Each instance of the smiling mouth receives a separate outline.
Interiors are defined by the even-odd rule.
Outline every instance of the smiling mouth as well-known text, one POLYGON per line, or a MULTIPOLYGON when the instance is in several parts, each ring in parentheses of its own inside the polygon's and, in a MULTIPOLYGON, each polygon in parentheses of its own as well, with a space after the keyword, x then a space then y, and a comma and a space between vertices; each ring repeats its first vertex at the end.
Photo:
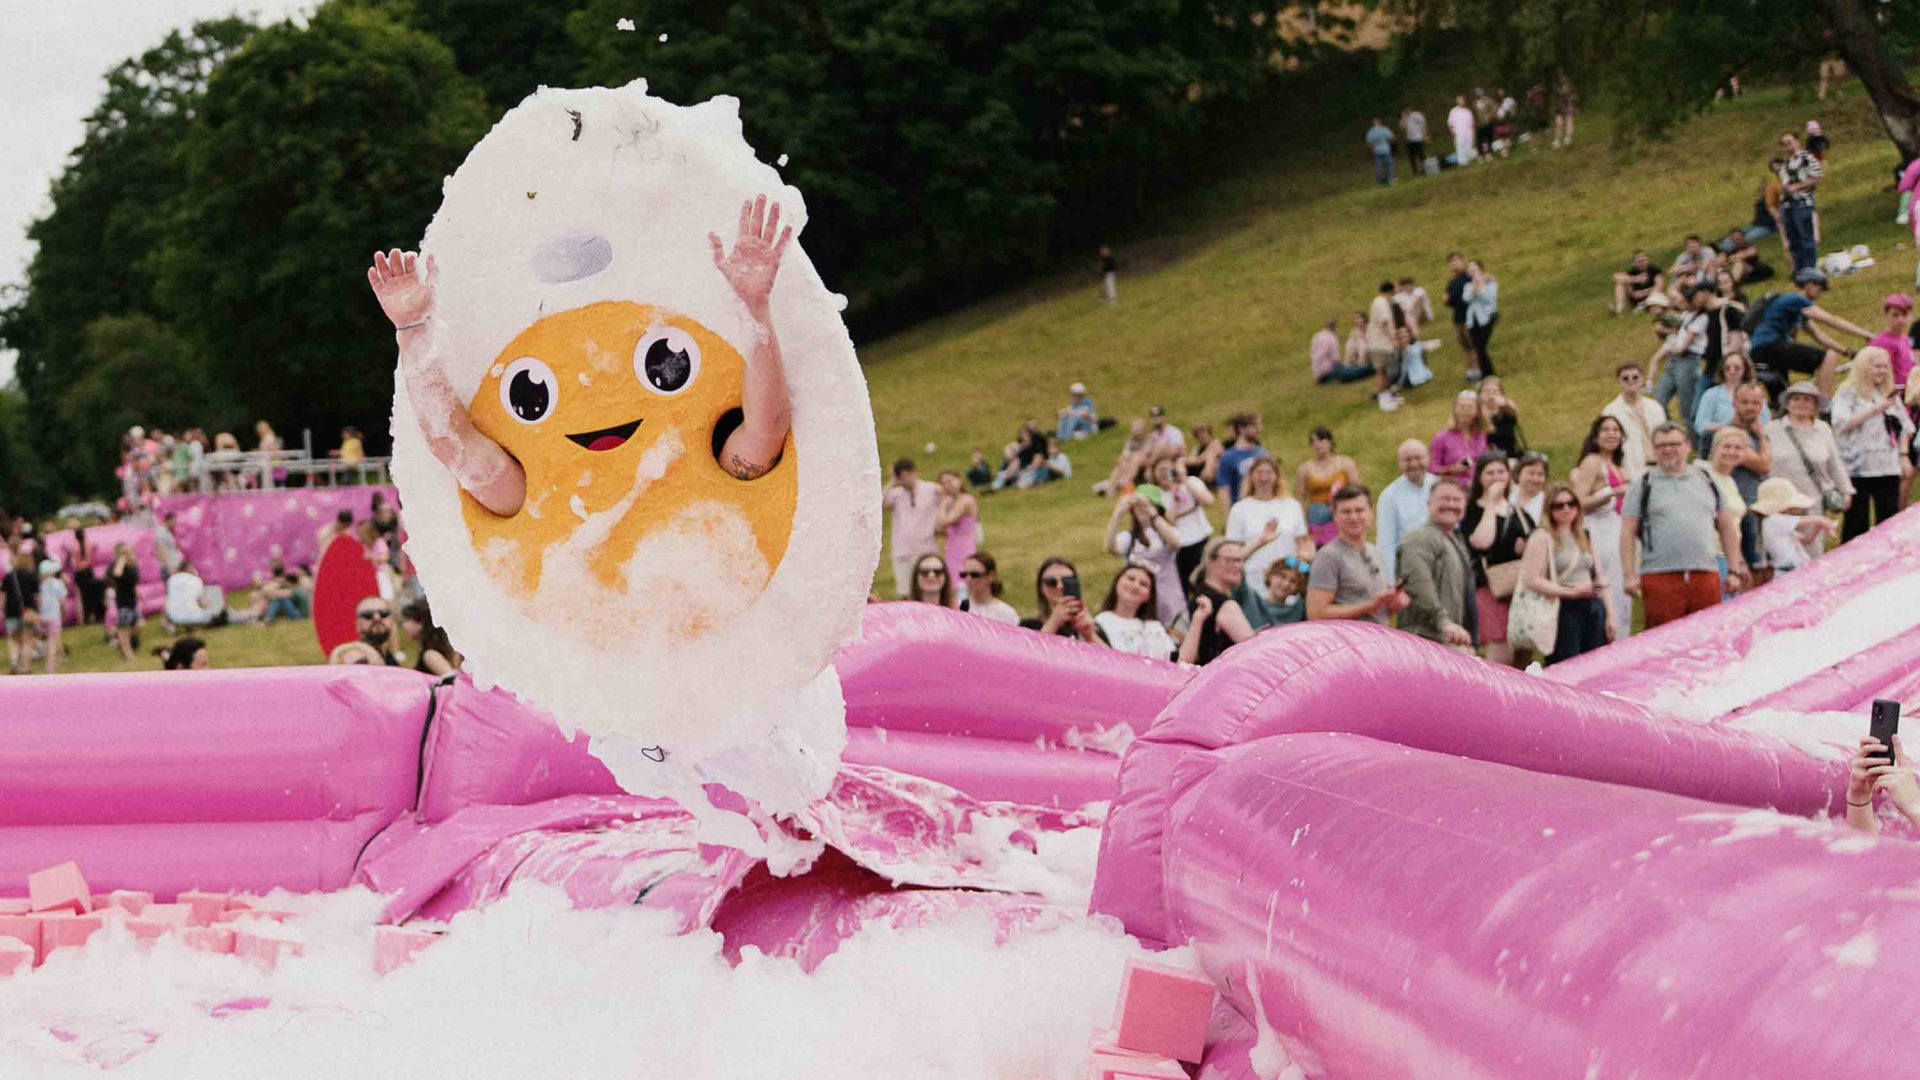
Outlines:
POLYGON ((627 423, 590 432, 569 434, 565 437, 586 449, 597 452, 614 450, 625 444, 641 425, 642 421, 638 419, 627 423))

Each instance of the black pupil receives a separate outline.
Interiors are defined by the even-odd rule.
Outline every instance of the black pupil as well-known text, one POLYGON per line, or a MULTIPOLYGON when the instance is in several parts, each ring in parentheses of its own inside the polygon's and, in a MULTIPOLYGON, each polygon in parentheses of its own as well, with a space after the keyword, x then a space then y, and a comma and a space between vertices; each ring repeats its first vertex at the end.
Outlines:
POLYGON ((509 385, 508 395, 512 410, 521 421, 531 422, 542 419, 550 407, 551 396, 549 387, 529 370, 521 370, 515 374, 509 385))
POLYGON ((673 347, 666 338, 653 341, 647 350, 643 365, 645 377, 655 390, 670 393, 683 388, 688 382, 691 371, 691 360, 687 352, 673 347))

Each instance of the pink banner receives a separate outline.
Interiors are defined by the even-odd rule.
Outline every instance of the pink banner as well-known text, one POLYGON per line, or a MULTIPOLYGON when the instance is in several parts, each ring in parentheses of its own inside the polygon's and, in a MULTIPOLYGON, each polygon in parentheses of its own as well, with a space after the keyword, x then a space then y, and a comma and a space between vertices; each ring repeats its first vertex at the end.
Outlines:
POLYGON ((177 514, 176 535, 182 551, 206 582, 231 589, 252 587, 254 573, 265 573, 269 560, 277 557, 290 565, 314 564, 319 558, 318 531, 342 509, 350 510, 357 521, 369 516, 373 494, 382 494, 390 504, 397 505, 397 495, 392 487, 358 486, 353 487, 285 489, 247 493, 173 495, 162 500, 159 514, 177 514))

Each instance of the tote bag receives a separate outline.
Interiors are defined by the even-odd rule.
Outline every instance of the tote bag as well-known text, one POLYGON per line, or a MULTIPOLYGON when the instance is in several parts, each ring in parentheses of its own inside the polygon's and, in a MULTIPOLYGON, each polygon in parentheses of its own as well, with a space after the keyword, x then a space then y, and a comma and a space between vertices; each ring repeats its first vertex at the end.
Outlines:
MULTIPOLYGON (((1557 629, 1560 601, 1558 597, 1544 595, 1521 584, 1514 593, 1508 616, 1508 641, 1514 648, 1529 648, 1544 657, 1553 651, 1557 642, 1557 629)), ((1558 584, 1554 556, 1554 542, 1552 534, 1547 532, 1547 575, 1549 581, 1558 584)))

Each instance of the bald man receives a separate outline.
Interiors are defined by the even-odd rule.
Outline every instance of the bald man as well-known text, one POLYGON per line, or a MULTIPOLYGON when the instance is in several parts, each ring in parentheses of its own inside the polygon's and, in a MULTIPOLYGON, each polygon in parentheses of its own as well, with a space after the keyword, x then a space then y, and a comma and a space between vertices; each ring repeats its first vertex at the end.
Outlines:
POLYGON ((1425 443, 1417 439, 1407 439, 1397 450, 1398 476, 1384 490, 1379 498, 1377 514, 1377 545, 1383 561, 1386 578, 1397 582, 1396 551, 1401 537, 1428 522, 1428 499, 1436 478, 1429 470, 1429 450, 1425 443))

